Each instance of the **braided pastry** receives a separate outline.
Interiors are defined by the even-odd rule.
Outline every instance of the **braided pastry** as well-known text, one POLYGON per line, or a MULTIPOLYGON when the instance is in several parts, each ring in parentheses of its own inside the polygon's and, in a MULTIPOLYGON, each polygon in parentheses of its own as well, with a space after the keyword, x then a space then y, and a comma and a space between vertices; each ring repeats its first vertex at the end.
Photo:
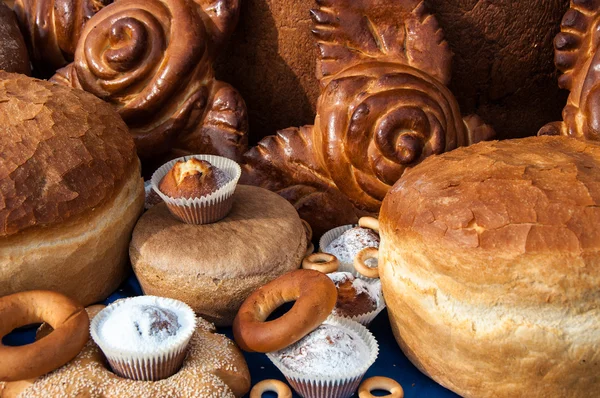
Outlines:
POLYGON ((428 156, 493 137, 493 131, 476 116, 462 117, 456 100, 446 86, 450 75, 451 52, 434 17, 425 11, 424 3, 419 0, 384 2, 372 0, 317 0, 319 8, 311 12, 315 25, 313 29, 321 55, 318 61, 317 75, 320 79, 321 89, 314 126, 285 130, 265 139, 245 155, 244 180, 283 193, 295 192, 293 203, 300 212, 305 211, 305 198, 320 198, 312 204, 311 214, 301 214, 316 229, 332 228, 343 223, 338 219, 323 220, 322 214, 339 208, 345 220, 367 214, 377 214, 385 195, 407 168, 415 165, 428 156), (314 188, 304 194, 299 187, 314 188))
POLYGON ((597 51, 600 41, 600 4, 596 1, 588 0, 572 1, 570 9, 564 15, 561 25, 561 31, 554 40, 556 66, 563 74, 559 79, 559 86, 570 91, 566 106, 563 110, 563 121, 550 123, 540 129, 537 135, 563 135, 578 138, 594 140, 600 140, 600 90, 598 83, 600 76, 600 55, 597 51))
POLYGON ((86 22, 97 12, 105 6, 109 4, 114 0, 16 0, 14 8, 22 30, 29 45, 32 61, 36 69, 43 75, 52 75, 55 71, 71 62, 80 36, 86 22))
POLYGON ((216 43, 220 43, 229 31, 225 26, 237 20, 238 5, 236 1, 221 0, 195 3, 191 0, 121 0, 104 8, 93 17, 84 28, 75 53, 75 61, 59 71, 51 80, 85 90, 113 104, 128 125, 136 143, 140 157, 147 158, 174 150, 190 153, 203 153, 220 155, 235 159, 240 157, 247 145, 247 120, 245 104, 240 95, 230 85, 215 80, 212 65, 216 43), (213 12, 214 20, 207 16, 203 8, 220 4, 229 7, 229 13, 213 12))

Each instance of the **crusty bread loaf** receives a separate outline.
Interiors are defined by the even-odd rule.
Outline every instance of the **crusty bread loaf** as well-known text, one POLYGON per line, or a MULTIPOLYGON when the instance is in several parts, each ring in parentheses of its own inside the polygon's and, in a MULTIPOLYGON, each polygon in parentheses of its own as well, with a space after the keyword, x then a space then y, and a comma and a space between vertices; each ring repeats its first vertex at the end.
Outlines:
MULTIPOLYGON (((457 97, 461 109, 465 114, 476 113, 497 130, 502 138, 532 135, 545 123, 559 118, 566 95, 562 95, 556 85, 556 74, 552 59, 552 37, 558 30, 561 18, 568 6, 569 0, 540 0, 526 1, 504 0, 485 1, 473 0, 427 0, 426 4, 439 21, 454 54, 450 89, 457 97)), ((251 131, 250 140, 254 142, 280 129, 312 123, 319 93, 318 81, 314 79, 318 51, 311 34, 310 10, 319 6, 316 0, 244 0, 242 4, 239 25, 216 67, 217 76, 233 84, 248 102, 251 131)), ((372 2, 374 5, 394 2, 384 0, 372 2)))
POLYGON ((236 190, 232 210, 224 219, 212 224, 196 225, 183 223, 173 217, 163 203, 153 207, 141 217, 135 228, 130 248, 130 256, 133 268, 145 293, 173 298, 186 302, 201 316, 220 326, 230 326, 240 306, 253 291, 274 279, 299 267, 306 250, 307 242, 303 225, 294 207, 278 195, 262 188, 239 185, 236 190))
POLYGON ((134 144, 125 124, 110 106, 90 94, 22 76, 0 72, 0 150, 2 157, 0 164, 0 296, 24 290, 41 289, 58 291, 87 304, 103 299, 124 279, 127 269, 127 248, 133 226, 143 207, 144 191, 134 144))
POLYGON ((533 137, 525 139, 482 143, 428 159, 405 174, 384 200, 380 217, 382 242, 380 248, 380 272, 391 323, 397 340, 411 361, 438 382, 465 397, 594 397, 600 389, 600 376, 597 371, 600 325, 600 145, 563 137, 533 137))
POLYGON ((26 45, 23 37, 19 29, 14 12, 4 3, 0 2, 0 69, 9 72, 20 73, 28 75, 31 73, 29 58, 26 45))

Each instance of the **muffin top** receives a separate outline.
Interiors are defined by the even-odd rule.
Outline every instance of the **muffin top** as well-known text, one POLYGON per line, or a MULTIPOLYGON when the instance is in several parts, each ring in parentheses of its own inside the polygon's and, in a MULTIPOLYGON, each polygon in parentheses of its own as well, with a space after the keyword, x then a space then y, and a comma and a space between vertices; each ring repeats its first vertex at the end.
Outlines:
MULTIPOLYGON (((357 254, 363 249, 369 247, 373 247, 378 248, 380 240, 379 235, 371 229, 359 227, 355 227, 345 232, 340 236, 331 242, 323 251, 336 256, 340 262, 347 264, 352 264, 357 254)), ((371 265, 368 260, 367 265, 371 266, 371 265)))
POLYGON ((378 298, 381 291, 381 284, 379 280, 368 282, 355 276, 348 272, 335 272, 328 275, 335 285, 338 290, 338 294, 337 301, 332 313, 335 315, 345 317, 352 317, 368 313, 378 308, 378 298))
POLYGON ((330 324, 322 324, 312 332, 297 342, 282 350, 272 353, 285 367, 294 372, 308 375, 331 376, 343 373, 351 373, 362 366, 369 357, 369 348, 362 338, 353 330, 330 324))
POLYGON ((159 184, 159 188, 164 194, 173 198, 182 198, 191 199, 206 196, 216 191, 228 182, 230 178, 224 171, 214 166, 208 161, 192 158, 186 161, 179 160, 162 179, 159 184))
POLYGON ((195 327, 194 323, 189 321, 195 316, 186 313, 187 307, 169 306, 168 302, 148 296, 143 296, 136 299, 130 299, 113 308, 98 326, 98 336, 114 349, 128 351, 153 352, 177 342, 181 334, 185 334, 195 327))

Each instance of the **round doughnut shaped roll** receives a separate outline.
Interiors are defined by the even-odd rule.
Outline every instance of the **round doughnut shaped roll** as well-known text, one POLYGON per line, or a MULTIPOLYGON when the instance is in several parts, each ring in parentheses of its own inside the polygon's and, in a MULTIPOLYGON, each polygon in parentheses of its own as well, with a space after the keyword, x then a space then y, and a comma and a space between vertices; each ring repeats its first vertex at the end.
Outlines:
POLYGON ((281 350, 298 341, 322 324, 331 313, 337 300, 337 290, 335 285, 327 275, 319 271, 307 269, 300 269, 282 276, 257 290, 243 303, 234 321, 233 330, 235 341, 245 351, 266 353, 281 350), (291 309, 277 319, 266 321, 270 314, 283 304, 295 301, 291 309))
POLYGON ((436 381, 465 397, 590 397, 600 390, 600 376, 598 372, 600 337, 600 161, 600 144, 563 137, 533 137, 524 139, 481 143, 428 159, 408 172, 397 182, 384 201, 380 215, 381 241, 379 257, 379 270, 391 324, 398 343, 412 362, 436 381))
POLYGON ((16 328, 46 321, 54 330, 43 339, 24 346, 5 346, 0 342, 0 381, 15 381, 38 377, 54 370, 65 364, 77 356, 89 338, 89 321, 87 313, 81 305, 61 294, 49 291, 28 291, 5 296, 0 298, 0 339, 16 328))
POLYGON ((182 223, 173 217, 164 203, 154 206, 141 217, 134 230, 130 250, 132 265, 144 292, 148 294, 178 299, 188 304, 201 316, 219 326, 230 326, 240 306, 253 291, 282 275, 300 267, 307 245, 306 235, 302 222, 293 206, 280 196, 265 189, 250 186, 238 185, 234 197, 233 207, 227 217, 213 224, 195 225, 182 223))
POLYGON ((144 187, 134 143, 127 127, 116 111, 108 104, 88 93, 15 74, 0 72, 0 296, 31 290, 48 290, 60 292, 86 305, 103 300, 116 289, 125 278, 129 270, 127 251, 134 225, 144 206, 144 187))

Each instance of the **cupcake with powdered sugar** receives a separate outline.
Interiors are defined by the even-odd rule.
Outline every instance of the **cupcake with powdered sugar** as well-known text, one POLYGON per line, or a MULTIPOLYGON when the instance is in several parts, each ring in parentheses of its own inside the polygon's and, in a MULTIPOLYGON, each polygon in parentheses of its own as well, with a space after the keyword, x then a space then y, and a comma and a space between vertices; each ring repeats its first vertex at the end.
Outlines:
POLYGON ((350 397, 356 390, 368 368, 374 363, 378 353, 378 345, 375 339, 365 327, 356 322, 331 315, 325 322, 299 341, 282 350, 267 354, 276 367, 282 372, 290 384, 301 396, 319 398, 343 398, 350 397))
POLYGON ((333 315, 351 319, 364 325, 368 326, 373 320, 385 307, 385 301, 382 292, 381 282, 378 279, 368 280, 357 278, 352 274, 348 272, 336 272, 327 274, 329 278, 333 281, 338 291, 337 301, 332 313, 333 315))
MULTIPOLYGON (((378 249, 380 241, 378 233, 370 228, 365 228, 358 226, 348 225, 336 228, 324 234, 320 241, 320 251, 336 256, 340 264, 338 271, 349 272, 356 276, 361 276, 354 267, 353 263, 355 258, 360 251, 369 247, 378 249)), ((366 261, 367 266, 376 267, 378 262, 374 259, 370 259, 366 261)))

